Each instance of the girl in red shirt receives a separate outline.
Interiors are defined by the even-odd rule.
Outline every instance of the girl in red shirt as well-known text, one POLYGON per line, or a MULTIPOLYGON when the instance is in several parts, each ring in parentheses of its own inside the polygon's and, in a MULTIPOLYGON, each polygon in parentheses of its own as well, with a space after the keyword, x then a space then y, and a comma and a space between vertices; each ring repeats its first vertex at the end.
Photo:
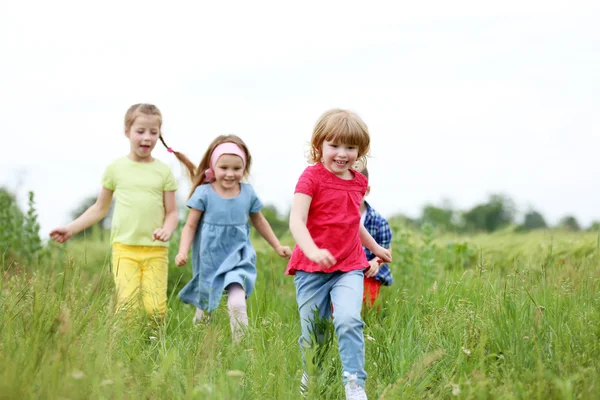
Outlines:
MULTIPOLYGON (((315 341, 318 346, 324 342, 324 321, 330 320, 333 304, 333 322, 338 339, 346 399, 366 399, 365 386, 363 322, 361 318, 363 291, 364 269, 379 269, 377 265, 370 267, 363 250, 363 244, 384 262, 391 262, 390 252, 377 244, 360 222, 360 205, 367 189, 367 178, 351 168, 357 161, 365 163, 369 151, 370 139, 367 126, 355 113, 345 110, 333 109, 322 115, 313 130, 309 160, 312 165, 306 168, 300 177, 296 187, 290 214, 290 230, 297 243, 285 274, 295 275, 294 281, 303 334, 299 341, 303 354, 315 341)), ((309 389, 310 373, 304 371, 300 390, 305 394, 309 389)))

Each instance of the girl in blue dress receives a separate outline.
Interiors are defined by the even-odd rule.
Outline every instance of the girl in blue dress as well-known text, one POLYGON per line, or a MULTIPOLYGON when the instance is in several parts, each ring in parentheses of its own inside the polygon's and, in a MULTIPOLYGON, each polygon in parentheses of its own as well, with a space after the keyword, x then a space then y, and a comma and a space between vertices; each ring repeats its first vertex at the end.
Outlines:
POLYGON ((187 205, 190 210, 181 238, 179 250, 175 260, 177 265, 181 267, 187 263, 190 246, 192 246, 193 279, 179 293, 181 300, 196 307, 194 322, 201 321, 205 313, 213 311, 219 304, 223 291, 227 291, 228 297, 227 301, 233 341, 239 342, 248 323, 246 308, 246 299, 252 292, 256 278, 256 253, 250 241, 248 215, 254 227, 282 258, 290 258, 291 248, 281 245, 269 224, 260 211, 263 206, 250 184, 240 182, 250 173, 251 156, 244 142, 236 135, 223 135, 216 138, 210 145, 197 168, 186 157, 182 161, 190 171, 192 180, 192 189, 187 205))

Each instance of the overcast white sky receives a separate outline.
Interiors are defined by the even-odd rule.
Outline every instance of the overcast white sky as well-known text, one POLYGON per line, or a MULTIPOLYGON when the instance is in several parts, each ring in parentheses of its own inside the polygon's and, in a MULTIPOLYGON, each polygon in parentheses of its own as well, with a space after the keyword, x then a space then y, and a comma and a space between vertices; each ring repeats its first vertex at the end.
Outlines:
MULTIPOLYGON (((351 108, 364 118, 372 133, 371 202, 386 217, 399 212, 417 217, 423 205, 449 198, 462 210, 486 199, 490 193, 501 192, 513 198, 522 211, 533 205, 553 223, 566 214, 574 214, 584 225, 600 217, 599 167, 597 157, 600 140, 600 1, 452 1, 335 2, 313 1, 190 2, 60 1, 8 1, 0 3, 0 185, 17 191, 22 205, 30 189, 36 193, 43 234, 69 219, 69 214, 85 197, 98 193, 104 168, 114 159, 128 153, 128 143, 123 134, 123 114, 132 103, 147 102, 157 104, 164 116, 163 134, 169 144, 198 162, 208 143, 218 134, 236 133, 249 144, 254 160, 251 180, 263 201, 287 210, 297 178, 306 164, 304 154, 313 124, 322 112, 333 107, 351 108)), ((181 199, 188 193, 183 173, 173 156, 158 146, 153 155, 170 165, 182 182, 181 199)))

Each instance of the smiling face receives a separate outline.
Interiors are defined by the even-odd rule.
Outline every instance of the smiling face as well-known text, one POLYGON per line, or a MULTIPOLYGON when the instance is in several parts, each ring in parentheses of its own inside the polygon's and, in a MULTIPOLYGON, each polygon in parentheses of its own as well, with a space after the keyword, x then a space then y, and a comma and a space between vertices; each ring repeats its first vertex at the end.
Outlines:
POLYGON ((130 141, 130 151, 129 158, 137 162, 149 162, 153 161, 151 154, 159 138, 161 121, 160 116, 140 114, 135 119, 133 123, 129 129, 124 132, 130 141))
POLYGON ((352 179, 353 175, 349 170, 354 164, 358 157, 358 147, 354 145, 350 145, 327 141, 324 141, 322 147, 322 162, 325 168, 339 177, 343 179, 352 179))
POLYGON ((225 192, 237 191, 239 187, 239 184, 244 175, 244 162, 240 156, 231 154, 223 154, 218 159, 213 168, 215 177, 215 182, 214 182, 219 190, 225 192))
POLYGON ((370 148, 370 138, 367 126, 355 113, 348 110, 338 109, 333 109, 324 113, 319 119, 314 127, 311 139, 311 146, 308 157, 310 164, 323 163, 328 170, 347 179, 352 179, 352 173, 347 170, 354 165, 357 159, 361 161, 361 164, 366 165, 366 161, 370 148), (338 161, 335 165, 331 162, 332 158, 338 161), (347 157, 349 162, 345 163, 347 157))

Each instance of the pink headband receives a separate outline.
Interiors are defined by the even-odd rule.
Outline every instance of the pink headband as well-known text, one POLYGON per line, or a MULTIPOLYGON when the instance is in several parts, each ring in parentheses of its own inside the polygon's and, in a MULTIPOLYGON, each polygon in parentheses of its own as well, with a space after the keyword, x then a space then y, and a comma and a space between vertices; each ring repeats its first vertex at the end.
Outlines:
POLYGON ((246 163, 246 155, 244 151, 236 144, 231 142, 226 142, 217 146, 213 151, 211 155, 210 163, 210 167, 205 171, 205 182, 209 183, 215 180, 214 170, 213 169, 219 158, 224 154, 231 154, 239 156, 243 162, 243 169, 245 169, 246 163))

